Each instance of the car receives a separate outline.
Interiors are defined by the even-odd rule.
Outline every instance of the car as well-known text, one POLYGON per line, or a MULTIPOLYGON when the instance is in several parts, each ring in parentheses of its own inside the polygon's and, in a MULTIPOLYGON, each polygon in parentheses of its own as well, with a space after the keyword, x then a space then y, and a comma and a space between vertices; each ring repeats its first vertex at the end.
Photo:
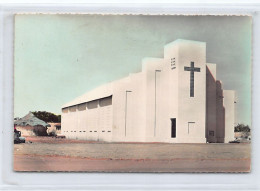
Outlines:
POLYGON ((236 139, 232 141, 229 141, 229 143, 239 143, 241 142, 237 139, 236 139))
POLYGON ((14 142, 15 144, 20 143, 25 143, 25 138, 23 137, 21 137, 21 132, 16 130, 15 128, 14 133, 14 142))

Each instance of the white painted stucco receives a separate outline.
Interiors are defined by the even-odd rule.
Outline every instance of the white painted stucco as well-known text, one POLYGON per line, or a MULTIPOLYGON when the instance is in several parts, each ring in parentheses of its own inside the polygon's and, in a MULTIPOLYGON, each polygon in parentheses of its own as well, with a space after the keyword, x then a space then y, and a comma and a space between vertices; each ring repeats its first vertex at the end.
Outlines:
POLYGON ((223 91, 224 95, 224 99, 223 103, 225 111, 225 138, 224 142, 227 143, 230 141, 234 140, 234 128, 235 110, 235 91, 231 90, 225 90, 223 91))
POLYGON ((62 111, 62 132, 67 138, 118 142, 161 142, 184 143, 227 142, 234 139, 234 95, 234 91, 222 91, 221 82, 216 80, 216 74, 217 70, 215 64, 206 63, 206 43, 179 39, 164 46, 164 58, 144 58, 142 62, 142 72, 131 74, 127 77, 117 81, 99 87, 87 93, 64 105, 62 111), (192 63, 194 67, 194 91, 191 91, 191 83, 192 74, 191 70, 192 63))

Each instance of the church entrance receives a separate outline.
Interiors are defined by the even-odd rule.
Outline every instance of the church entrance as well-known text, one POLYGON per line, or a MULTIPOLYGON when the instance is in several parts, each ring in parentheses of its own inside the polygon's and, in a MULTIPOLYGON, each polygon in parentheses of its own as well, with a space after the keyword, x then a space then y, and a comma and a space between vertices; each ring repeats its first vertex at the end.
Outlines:
POLYGON ((176 138, 176 118, 171 118, 171 138, 176 138))

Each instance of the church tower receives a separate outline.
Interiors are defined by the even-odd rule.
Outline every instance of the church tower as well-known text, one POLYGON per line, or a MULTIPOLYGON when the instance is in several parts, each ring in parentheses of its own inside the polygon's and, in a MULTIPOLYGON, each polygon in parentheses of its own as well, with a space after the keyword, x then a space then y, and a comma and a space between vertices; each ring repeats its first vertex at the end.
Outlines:
POLYGON ((192 143, 199 142, 206 142, 205 135, 206 121, 206 43, 186 40, 177 40, 165 46, 165 59, 167 59, 170 71, 170 84, 175 84, 170 86, 170 99, 175 99, 170 103, 171 111, 171 125, 173 137, 178 142, 192 143))

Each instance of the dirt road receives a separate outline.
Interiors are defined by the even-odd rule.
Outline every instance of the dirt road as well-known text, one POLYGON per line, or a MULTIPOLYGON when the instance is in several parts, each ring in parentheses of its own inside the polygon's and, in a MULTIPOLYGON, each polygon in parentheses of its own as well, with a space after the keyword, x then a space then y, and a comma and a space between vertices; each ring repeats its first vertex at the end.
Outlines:
MULTIPOLYGON (((19 171, 76 171, 99 172, 246 172, 250 171, 250 144, 172 144, 152 143, 148 144, 128 143, 107 143, 76 141, 51 139, 46 141, 46 139, 42 140, 36 138, 33 143, 19 144, 14 146, 14 170, 19 171)), ((30 138, 26 140, 32 140, 30 138)))

